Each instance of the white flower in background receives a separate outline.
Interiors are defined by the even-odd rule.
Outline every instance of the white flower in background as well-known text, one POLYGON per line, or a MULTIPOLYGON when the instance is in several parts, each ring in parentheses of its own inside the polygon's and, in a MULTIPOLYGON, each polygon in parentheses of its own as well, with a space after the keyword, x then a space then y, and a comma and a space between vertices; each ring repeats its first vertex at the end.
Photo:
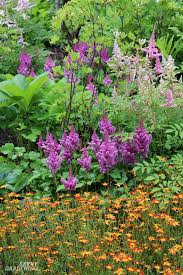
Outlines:
POLYGON ((16 8, 14 8, 18 11, 25 11, 29 9, 35 5, 33 5, 28 1, 30 0, 18 0, 18 4, 16 8))

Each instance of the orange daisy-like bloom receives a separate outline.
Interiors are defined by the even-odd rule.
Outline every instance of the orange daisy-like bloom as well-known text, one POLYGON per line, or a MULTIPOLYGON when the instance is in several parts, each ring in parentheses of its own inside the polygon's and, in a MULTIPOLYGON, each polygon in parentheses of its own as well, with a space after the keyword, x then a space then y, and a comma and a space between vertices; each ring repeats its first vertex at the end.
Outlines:
POLYGON ((124 273, 124 269, 120 268, 119 267, 116 271, 115 270, 113 274, 120 275, 126 274, 124 273))
POLYGON ((105 269, 112 270, 113 269, 113 265, 111 264, 109 264, 105 266, 107 268, 105 269))
POLYGON ((174 255, 178 254, 176 253, 183 249, 183 246, 178 244, 177 244, 174 246, 170 249, 169 248, 169 253, 173 255, 174 255))

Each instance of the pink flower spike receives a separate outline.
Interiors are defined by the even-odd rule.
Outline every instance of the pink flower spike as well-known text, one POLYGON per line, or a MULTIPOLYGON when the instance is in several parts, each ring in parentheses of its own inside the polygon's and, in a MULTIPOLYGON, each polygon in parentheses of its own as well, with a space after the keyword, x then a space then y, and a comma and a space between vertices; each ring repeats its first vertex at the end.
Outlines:
POLYGON ((142 49, 145 53, 146 51, 147 56, 151 59, 153 59, 157 57, 157 56, 161 56, 160 52, 159 54, 157 47, 156 49, 155 38, 154 32, 153 32, 150 39, 148 46, 149 47, 147 47, 143 49, 142 49))
POLYGON ((103 81, 104 85, 105 86, 109 86, 112 82, 112 81, 109 76, 110 75, 106 75, 103 81))
POLYGON ((55 67, 55 63, 54 63, 52 58, 51 57, 47 57, 46 61, 44 65, 44 71, 47 71, 52 72, 52 68, 55 67))
POLYGON ((66 181, 63 177, 61 180, 61 181, 64 185, 65 189, 69 191, 74 191, 76 188, 77 183, 77 179, 72 175, 72 170, 70 170, 68 175, 68 179, 66 181))
POLYGON ((156 74, 158 75, 163 73, 162 64, 161 66, 160 57, 158 56, 156 56, 156 61, 155 66, 156 74))
POLYGON ((99 55, 101 59, 102 62, 107 63, 108 62, 110 58, 108 54, 108 49, 106 48, 102 49, 101 49, 99 53, 99 55))
POLYGON ((174 92, 170 89, 168 89, 166 99, 166 103, 159 106, 161 107, 165 107, 172 108, 177 107, 177 104, 172 103, 174 102, 173 93, 174 92))

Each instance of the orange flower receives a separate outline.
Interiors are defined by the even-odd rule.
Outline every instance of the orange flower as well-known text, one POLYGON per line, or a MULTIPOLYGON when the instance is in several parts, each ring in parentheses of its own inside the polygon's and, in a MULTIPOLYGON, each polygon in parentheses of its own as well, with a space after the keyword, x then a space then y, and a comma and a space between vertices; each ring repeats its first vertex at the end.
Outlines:
POLYGON ((111 264, 109 264, 105 266, 107 270, 108 269, 110 270, 113 269, 113 265, 111 264))
POLYGON ((115 274, 120 275, 125 274, 124 271, 124 269, 120 268, 119 268, 112 274, 115 274))
POLYGON ((173 255, 174 255, 178 252, 183 249, 183 246, 178 244, 177 244, 174 246, 170 249, 169 248, 169 253, 173 255))

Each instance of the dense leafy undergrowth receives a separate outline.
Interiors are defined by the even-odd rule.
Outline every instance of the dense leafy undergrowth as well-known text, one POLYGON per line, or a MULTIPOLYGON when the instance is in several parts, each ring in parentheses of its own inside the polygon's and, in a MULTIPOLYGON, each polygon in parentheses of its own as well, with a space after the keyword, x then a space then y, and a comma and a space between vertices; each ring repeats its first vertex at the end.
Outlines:
MULTIPOLYGON (((77 193, 73 196, 69 194, 59 196, 58 200, 52 202, 51 198, 44 198, 38 201, 33 200, 31 194, 28 193, 24 201, 20 200, 18 195, 11 193, 5 197, 1 209, 1 236, 2 240, 0 249, 1 251, 1 270, 11 270, 12 266, 21 268, 20 261, 25 263, 32 262, 32 274, 119 274, 180 274, 183 266, 182 251, 183 247, 182 238, 183 231, 182 216, 182 211, 183 193, 173 196, 170 202, 160 209, 158 200, 152 198, 146 186, 140 184, 136 190, 130 194, 130 198, 118 198, 112 197, 106 188, 104 197, 94 193, 87 192, 83 193, 77 193)), ((104 183, 105 189, 107 184, 104 183)))

